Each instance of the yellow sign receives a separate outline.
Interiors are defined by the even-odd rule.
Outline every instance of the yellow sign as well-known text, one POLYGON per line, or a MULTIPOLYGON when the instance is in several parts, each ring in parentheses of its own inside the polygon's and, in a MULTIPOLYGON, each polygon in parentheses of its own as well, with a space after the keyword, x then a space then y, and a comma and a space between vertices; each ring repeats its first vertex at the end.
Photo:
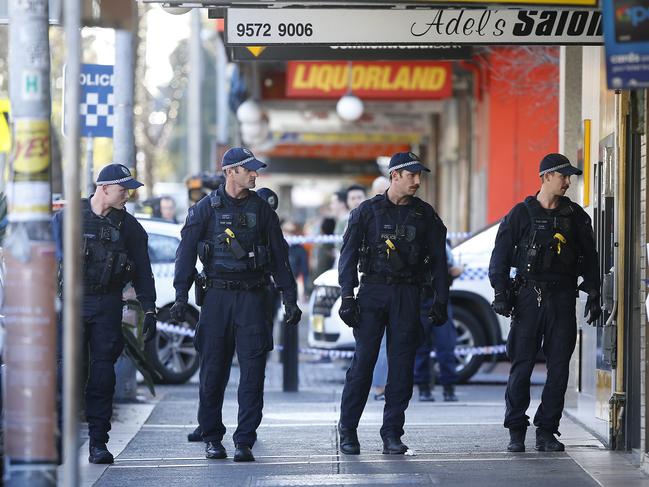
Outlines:
POLYGON ((247 48, 249 52, 255 56, 255 57, 259 57, 259 55, 261 55, 266 48, 267 47, 255 46, 248 46, 247 48))
POLYGON ((15 122, 15 138, 16 136, 13 164, 14 172, 23 175, 32 175, 47 172, 50 164, 50 124, 49 120, 41 119, 17 119, 15 122))
POLYGON ((0 99, 0 152, 9 152, 11 148, 11 132, 9 123, 10 109, 10 103, 8 99, 0 99))

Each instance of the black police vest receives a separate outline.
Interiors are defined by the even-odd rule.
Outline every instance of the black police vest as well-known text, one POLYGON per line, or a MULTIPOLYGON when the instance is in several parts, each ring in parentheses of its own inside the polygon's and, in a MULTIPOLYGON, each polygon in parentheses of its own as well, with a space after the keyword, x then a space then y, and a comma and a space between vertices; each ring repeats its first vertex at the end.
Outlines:
POLYGON ((531 196, 525 199, 525 205, 530 217, 530 226, 528 231, 517 248, 516 268, 524 275, 532 277, 544 274, 551 274, 569 277, 576 277, 579 273, 580 248, 577 241, 573 216, 574 210, 569 202, 562 200, 558 211, 551 215, 542 207, 536 198, 531 196))
POLYGON ((378 198, 370 203, 376 229, 374 241, 365 241, 361 250, 360 271, 368 275, 379 275, 393 278, 419 280, 423 279, 425 270, 423 265, 427 255, 427 246, 424 241, 425 235, 425 208, 419 199, 415 197, 413 205, 408 211, 402 221, 396 221, 385 206, 381 204, 384 200, 378 198))
POLYGON ((222 196, 216 191, 209 196, 214 215, 214 228, 212 234, 206 240, 199 242, 198 255, 205 268, 208 276, 212 276, 225 273, 244 273, 252 271, 258 271, 262 273, 268 268, 270 261, 267 239, 262 233, 259 218, 262 200, 252 191, 244 205, 226 205, 222 196))
POLYGON ((96 215, 92 210, 88 199, 83 199, 82 204, 84 272, 84 284, 86 292, 97 293, 107 293, 121 290, 132 278, 133 265, 128 258, 124 240, 121 235, 124 219, 126 215, 125 211, 113 209, 103 218, 96 215))

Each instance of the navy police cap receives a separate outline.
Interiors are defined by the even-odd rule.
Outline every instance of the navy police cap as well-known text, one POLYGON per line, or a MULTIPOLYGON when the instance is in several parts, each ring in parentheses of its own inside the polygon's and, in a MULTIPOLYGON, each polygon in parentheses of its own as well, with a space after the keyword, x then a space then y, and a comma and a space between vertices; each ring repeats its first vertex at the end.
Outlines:
POLYGON ((249 170, 254 171, 267 167, 267 165, 256 158, 252 152, 248 149, 239 147, 234 147, 225 152, 222 161, 222 167, 223 169, 242 166, 249 170))
POLYGON ((142 183, 134 179, 129 169, 125 165, 114 163, 106 166, 99 173, 96 183, 97 186, 118 184, 127 189, 135 189, 144 185, 142 183))
POLYGON ((572 165, 565 155, 557 153, 550 153, 543 157, 540 163, 539 172, 539 176, 542 176, 547 173, 554 172, 559 172, 560 174, 568 176, 573 175, 581 175, 583 171, 572 165))
POLYGON ((423 171, 430 172, 428 168, 422 164, 418 156, 411 152, 398 152, 393 155, 390 161, 388 169, 391 174, 394 170, 404 169, 410 172, 419 172, 423 171))

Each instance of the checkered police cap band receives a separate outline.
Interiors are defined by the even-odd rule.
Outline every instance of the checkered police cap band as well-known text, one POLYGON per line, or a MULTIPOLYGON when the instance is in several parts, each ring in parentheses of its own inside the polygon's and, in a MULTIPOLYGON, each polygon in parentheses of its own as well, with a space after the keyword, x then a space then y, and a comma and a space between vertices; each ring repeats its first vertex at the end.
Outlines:
POLYGON ((255 159, 254 155, 253 157, 249 157, 241 161, 235 163, 229 164, 223 166, 224 170, 226 168, 236 167, 244 165, 249 162, 255 160, 255 159))
POLYGON ((539 176, 542 176, 547 173, 559 170, 560 169, 571 166, 571 164, 569 163, 565 163, 540 171, 539 176))
POLYGON ((122 178, 118 179, 109 181, 97 181, 96 184, 98 186, 104 185, 119 184, 130 180, 134 180, 132 176, 122 178))
POLYGON ((395 166, 389 169, 390 174, 391 173, 396 170, 397 170, 414 165, 419 164, 421 164, 421 162, 416 160, 412 160, 395 166))

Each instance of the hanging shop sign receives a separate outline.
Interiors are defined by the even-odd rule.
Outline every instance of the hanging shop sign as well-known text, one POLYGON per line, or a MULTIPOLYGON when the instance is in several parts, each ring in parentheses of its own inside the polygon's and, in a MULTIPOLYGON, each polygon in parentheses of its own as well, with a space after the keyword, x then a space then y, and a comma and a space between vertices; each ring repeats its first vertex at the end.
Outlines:
POLYGON ((300 98, 338 98, 350 91, 355 95, 363 99, 438 99, 450 97, 452 93, 452 74, 450 62, 415 62, 289 62, 287 68, 287 97, 300 98))
POLYGON ((454 8, 419 10, 305 9, 233 8, 226 11, 226 43, 230 45, 262 46, 280 44, 303 45, 364 45, 379 44, 383 45, 416 44, 504 44, 508 45, 523 44, 595 45, 603 43, 601 14, 598 10, 520 9, 480 9, 454 8))
POLYGON ((605 46, 608 88, 613 89, 638 89, 649 88, 649 0, 604 0, 603 5, 605 46))

